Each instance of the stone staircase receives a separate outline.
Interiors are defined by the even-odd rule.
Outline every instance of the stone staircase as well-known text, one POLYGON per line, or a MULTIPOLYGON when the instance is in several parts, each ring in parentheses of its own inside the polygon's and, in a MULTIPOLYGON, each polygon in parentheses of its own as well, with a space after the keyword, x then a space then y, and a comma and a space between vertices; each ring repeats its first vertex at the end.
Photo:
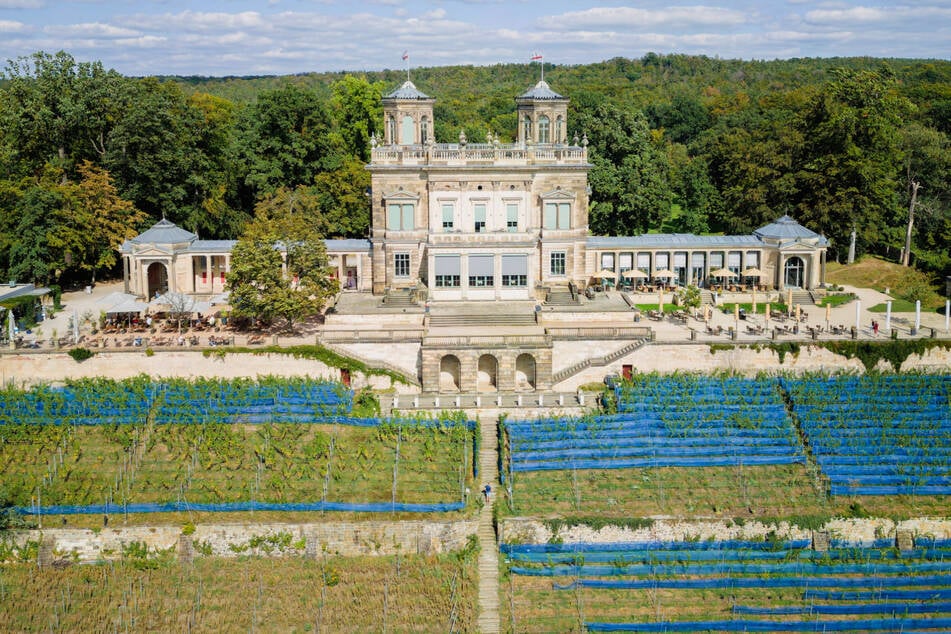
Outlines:
POLYGON ((816 305, 815 298, 811 292, 807 290, 794 290, 792 293, 792 305, 816 305))
POLYGON ((492 493, 489 503, 480 510, 478 533, 480 548, 478 563, 479 580, 478 595, 478 631, 484 634, 496 633, 500 631, 499 601, 499 558, 498 543, 493 520, 493 506, 501 493, 498 478, 497 452, 498 448, 497 421, 496 417, 484 417, 480 423, 482 443, 479 452, 480 472, 483 484, 487 482, 492 485, 492 493))
POLYGON ((505 314, 501 313, 486 312, 479 314, 447 314, 431 313, 429 319, 429 328, 464 328, 471 327, 475 328, 484 327, 504 327, 511 326, 515 327, 536 326, 535 314, 531 312, 505 314))
POLYGON ((548 292, 544 303, 549 306, 576 306, 580 304, 578 298, 571 293, 567 288, 554 288, 548 292))
POLYGON ((624 356, 638 349, 647 343, 647 339, 639 339, 611 353, 602 357, 591 357, 553 374, 552 383, 554 385, 571 377, 581 371, 590 367, 603 367, 624 356))
POLYGON ((714 297, 712 292, 707 289, 700 289, 701 305, 714 305, 714 297))
POLYGON ((417 305, 414 299, 414 289, 389 289, 385 291, 382 301, 382 306, 392 308, 401 308, 416 307, 417 305))

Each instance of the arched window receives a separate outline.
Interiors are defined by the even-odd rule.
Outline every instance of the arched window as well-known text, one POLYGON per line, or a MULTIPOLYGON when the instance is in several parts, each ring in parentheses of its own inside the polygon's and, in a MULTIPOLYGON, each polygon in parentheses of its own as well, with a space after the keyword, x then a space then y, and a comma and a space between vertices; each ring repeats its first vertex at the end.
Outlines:
POLYGON ((565 142, 564 135, 564 121, 562 116, 558 116, 556 120, 554 138, 554 143, 558 143, 560 144, 565 142))
POLYGON ((550 136, 550 121, 548 117, 543 115, 538 118, 538 143, 543 144, 547 144, 551 143, 550 136))
POLYGON ((420 142, 425 145, 428 141, 429 135, 429 126, 428 117, 422 116, 420 124, 420 142))
POLYGON ((398 140, 397 133, 396 121, 394 117, 390 116, 387 121, 387 142, 390 144, 396 144, 398 140))
POLYGON ((411 145, 415 143, 415 127, 413 119, 410 115, 405 115, 402 120, 400 144, 405 145, 411 145))
POLYGON ((532 122, 530 117, 526 116, 523 122, 524 140, 527 142, 532 139, 532 122))

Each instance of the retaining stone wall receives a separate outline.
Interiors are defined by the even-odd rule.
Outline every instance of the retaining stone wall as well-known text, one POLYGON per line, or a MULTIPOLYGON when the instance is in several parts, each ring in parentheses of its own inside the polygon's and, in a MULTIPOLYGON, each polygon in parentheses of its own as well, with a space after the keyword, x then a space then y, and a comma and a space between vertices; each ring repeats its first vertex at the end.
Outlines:
MULTIPOLYGON (((292 524, 266 523, 251 525, 198 525, 190 537, 198 552, 209 547, 212 554, 225 557, 235 557, 245 554, 254 554, 276 556, 329 554, 346 556, 412 554, 439 554, 458 550, 464 547, 468 536, 476 534, 478 526, 477 520, 442 521, 409 520, 405 521, 328 522, 324 523, 292 524), (290 545, 283 548, 269 546, 260 537, 290 534, 290 545), (265 543, 256 549, 249 548, 253 539, 265 543)), ((182 526, 167 525, 163 526, 108 527, 98 531, 87 529, 50 529, 23 531, 16 534, 15 540, 20 546, 31 540, 53 545, 54 557, 76 557, 80 561, 94 561, 120 558, 124 546, 133 542, 145 543, 151 551, 174 549, 178 552, 182 526)))
MULTIPOLYGON (((812 531, 782 522, 778 524, 766 524, 756 521, 747 521, 741 527, 728 520, 678 520, 658 519, 648 528, 634 529, 608 525, 597 530, 585 525, 562 528, 556 535, 542 522, 533 519, 511 518, 502 521, 499 529, 501 542, 531 544, 544 544, 556 537, 565 543, 598 543, 693 540, 697 541, 738 539, 747 540, 764 539, 772 531, 783 540, 812 539, 812 531)), ((899 530, 906 530, 917 536, 931 536, 941 540, 951 538, 951 519, 916 518, 897 522, 887 518, 847 519, 832 519, 820 530, 827 532, 832 539, 841 539, 856 543, 870 543, 879 538, 895 538, 899 530)))

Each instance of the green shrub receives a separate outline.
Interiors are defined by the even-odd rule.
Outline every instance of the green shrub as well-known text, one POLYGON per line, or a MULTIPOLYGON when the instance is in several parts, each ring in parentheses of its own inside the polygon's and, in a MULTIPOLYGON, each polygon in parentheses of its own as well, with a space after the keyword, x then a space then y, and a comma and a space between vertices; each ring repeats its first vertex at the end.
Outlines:
POLYGON ((83 347, 78 347, 72 349, 68 351, 68 355, 74 359, 78 363, 79 363, 88 359, 95 355, 95 352, 83 347))

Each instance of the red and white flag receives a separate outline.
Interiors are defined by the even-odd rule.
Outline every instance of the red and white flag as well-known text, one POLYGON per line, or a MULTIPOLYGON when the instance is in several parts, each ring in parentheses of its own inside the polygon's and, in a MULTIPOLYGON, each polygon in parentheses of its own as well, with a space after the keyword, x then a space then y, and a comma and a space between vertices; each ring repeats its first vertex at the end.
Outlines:
POLYGON ((535 52, 534 51, 531 55, 531 61, 540 61, 543 59, 543 55, 539 53, 535 52))
POLYGON ((403 61, 407 61, 409 58, 409 56, 408 51, 404 51, 402 54, 402 59, 403 61))

